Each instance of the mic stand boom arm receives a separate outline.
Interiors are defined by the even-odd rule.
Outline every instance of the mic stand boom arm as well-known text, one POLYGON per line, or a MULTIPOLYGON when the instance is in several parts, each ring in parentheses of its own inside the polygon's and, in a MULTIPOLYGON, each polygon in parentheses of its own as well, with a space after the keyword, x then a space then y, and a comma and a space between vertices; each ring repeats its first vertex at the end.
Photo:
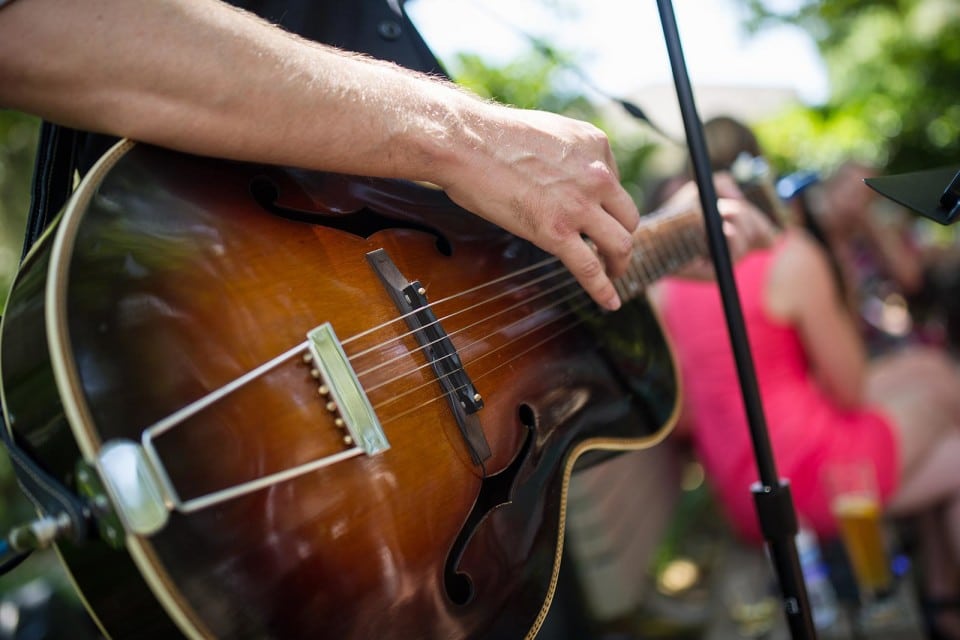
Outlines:
POLYGON ((760 480, 751 487, 761 528, 777 573, 789 629, 794 640, 816 638, 815 632, 796 547, 797 521, 788 482, 778 477, 760 398, 753 364, 725 237, 722 228, 722 219, 717 206, 717 198, 703 130, 700 122, 684 60, 676 19, 670 0, 657 0, 659 11, 695 177, 698 186, 710 251, 716 273, 744 402, 760 480))

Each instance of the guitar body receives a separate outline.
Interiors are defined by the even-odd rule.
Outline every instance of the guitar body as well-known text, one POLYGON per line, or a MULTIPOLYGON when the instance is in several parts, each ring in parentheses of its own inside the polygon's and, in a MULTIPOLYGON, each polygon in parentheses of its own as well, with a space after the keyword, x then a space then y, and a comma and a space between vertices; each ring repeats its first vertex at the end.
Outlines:
MULTIPOLYGON (((352 178, 203 159, 124 141, 95 166, 55 226, 29 256, 14 284, 0 335, 4 411, 14 435, 58 478, 75 487, 79 460, 93 464, 107 442, 141 441, 145 429, 303 343, 311 328, 330 323, 389 440, 388 450, 357 455, 188 513, 172 510, 164 526, 150 535, 127 534, 121 546, 97 538, 80 545, 59 542, 58 549, 89 609, 109 637, 322 638, 352 639, 517 638, 535 635, 549 607, 559 567, 567 485, 576 462, 589 462, 593 451, 651 447, 668 433, 675 417, 678 389, 671 357, 656 321, 642 297, 613 315, 567 300, 576 286, 541 276, 557 266, 536 267, 545 257, 528 244, 453 206, 441 192, 408 183, 352 178), (418 281, 484 405, 472 414, 490 453, 479 464, 430 362, 367 255, 380 248, 409 281, 418 281)), ((308 364, 298 352, 153 439, 162 467, 181 500, 212 494, 346 450, 348 444, 308 364)))

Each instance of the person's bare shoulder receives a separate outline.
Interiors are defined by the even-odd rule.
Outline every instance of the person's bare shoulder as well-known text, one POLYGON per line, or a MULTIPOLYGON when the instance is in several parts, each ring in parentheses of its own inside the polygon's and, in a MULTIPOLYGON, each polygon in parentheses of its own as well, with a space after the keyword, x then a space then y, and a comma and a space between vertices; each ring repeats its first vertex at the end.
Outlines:
POLYGON ((785 233, 768 278, 766 292, 767 309, 773 316, 786 321, 794 320, 802 313, 835 296, 836 288, 825 249, 808 232, 795 228, 785 233))

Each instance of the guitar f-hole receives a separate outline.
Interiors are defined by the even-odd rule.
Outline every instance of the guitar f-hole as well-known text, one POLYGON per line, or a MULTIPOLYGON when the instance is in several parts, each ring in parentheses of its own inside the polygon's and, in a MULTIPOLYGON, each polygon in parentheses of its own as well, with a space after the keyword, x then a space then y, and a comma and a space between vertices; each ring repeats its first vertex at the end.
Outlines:
POLYGON ((521 423, 526 429, 524 440, 517 454, 508 466, 498 473, 484 478, 474 506, 467 518, 447 557, 444 573, 444 587, 450 601, 457 605, 465 606, 473 600, 475 593, 473 581, 467 573, 458 570, 464 551, 475 533, 485 518, 494 510, 511 502, 517 476, 521 468, 525 463, 534 438, 532 433, 536 430, 534 412, 528 405, 524 404, 518 408, 518 417, 521 423))
MULTIPOLYGON (((264 210, 276 216, 294 221, 326 226, 366 239, 378 232, 389 229, 414 229, 434 236, 437 250, 443 255, 452 256, 452 248, 448 239, 435 228, 396 216, 386 215, 345 191, 339 198, 333 196, 339 192, 332 188, 330 196, 335 201, 325 206, 309 202, 308 198, 294 199, 297 188, 288 184, 286 190, 281 188, 280 180, 287 184, 292 178, 288 176, 269 177, 265 175, 259 175, 252 178, 249 184, 250 196, 264 210), (299 202, 299 207, 287 202, 299 202)), ((336 180, 336 176, 330 175, 330 181, 336 180)))

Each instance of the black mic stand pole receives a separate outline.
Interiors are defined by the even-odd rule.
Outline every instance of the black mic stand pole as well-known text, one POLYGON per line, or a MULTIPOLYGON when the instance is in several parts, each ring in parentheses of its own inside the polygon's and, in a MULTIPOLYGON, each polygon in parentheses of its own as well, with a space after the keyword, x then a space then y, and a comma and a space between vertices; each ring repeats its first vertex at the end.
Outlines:
POLYGON ((792 639, 812 639, 816 637, 795 541, 798 526, 788 481, 778 478, 764 416, 729 254, 723 230, 704 133, 700 122, 684 60, 676 19, 670 0, 657 0, 662 25, 696 181, 698 185, 710 250, 720 291, 738 373, 760 480, 751 487, 761 528, 780 583, 785 612, 792 639))

